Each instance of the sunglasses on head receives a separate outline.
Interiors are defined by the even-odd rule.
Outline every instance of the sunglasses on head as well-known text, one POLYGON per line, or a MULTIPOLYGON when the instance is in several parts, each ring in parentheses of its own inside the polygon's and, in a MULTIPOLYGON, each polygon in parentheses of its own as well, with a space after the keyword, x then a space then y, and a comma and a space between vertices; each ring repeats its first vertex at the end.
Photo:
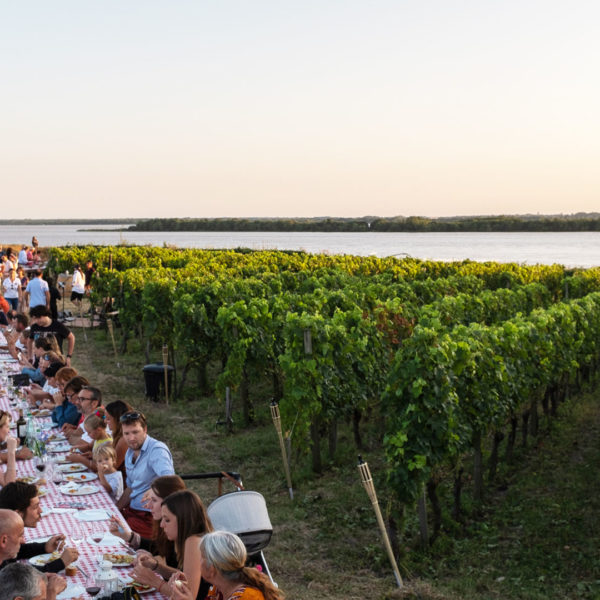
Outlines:
POLYGON ((130 411, 123 414, 119 419, 121 423, 127 424, 132 422, 142 420, 146 420, 143 414, 139 412, 135 411, 130 411))

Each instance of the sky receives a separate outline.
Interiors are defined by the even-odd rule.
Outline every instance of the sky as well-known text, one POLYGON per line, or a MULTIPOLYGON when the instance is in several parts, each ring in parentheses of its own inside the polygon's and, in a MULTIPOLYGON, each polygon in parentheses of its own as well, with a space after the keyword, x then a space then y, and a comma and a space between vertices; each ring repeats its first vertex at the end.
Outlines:
POLYGON ((23 2, 0 0, 0 193, 4 206, 31 218, 203 217, 426 216, 588 212, 600 210, 600 45, 597 33, 600 5, 597 1, 325 0, 177 0, 173 2, 149 0, 30 0, 23 2))

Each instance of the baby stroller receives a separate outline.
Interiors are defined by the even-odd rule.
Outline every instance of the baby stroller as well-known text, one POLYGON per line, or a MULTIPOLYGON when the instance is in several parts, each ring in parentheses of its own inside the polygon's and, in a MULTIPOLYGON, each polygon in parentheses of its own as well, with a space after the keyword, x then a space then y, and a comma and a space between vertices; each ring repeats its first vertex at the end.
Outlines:
POLYGON ((274 582, 263 553, 263 549, 269 544, 273 532, 264 497, 256 491, 245 491, 239 473, 216 472, 191 475, 181 475, 182 479, 200 479, 219 478, 219 496, 208 506, 207 511, 215 530, 225 530, 237 534, 245 545, 248 555, 247 566, 258 566, 274 582), (236 486, 237 490, 222 495, 222 479, 228 479, 236 486))

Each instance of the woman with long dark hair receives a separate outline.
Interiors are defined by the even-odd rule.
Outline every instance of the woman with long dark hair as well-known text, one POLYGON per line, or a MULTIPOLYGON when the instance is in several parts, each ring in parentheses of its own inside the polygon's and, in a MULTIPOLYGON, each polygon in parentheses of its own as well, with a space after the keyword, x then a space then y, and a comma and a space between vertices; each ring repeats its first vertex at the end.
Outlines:
POLYGON ((186 489, 184 481, 177 475, 160 476, 152 482, 151 487, 145 495, 144 505, 151 511, 153 519, 153 533, 152 538, 143 538, 137 533, 130 530, 126 531, 120 530, 120 520, 114 516, 110 526, 110 531, 130 545, 133 549, 146 551, 152 559, 163 562, 168 566, 176 568, 178 564, 174 543, 166 537, 164 530, 160 526, 162 515, 161 505, 164 499, 176 492, 186 489))
POLYGON ((197 600, 204 600, 208 591, 208 582, 202 579, 201 572, 198 567, 200 558, 199 549, 199 543, 203 535, 210 532, 213 528, 203 503, 197 494, 190 490, 183 490, 172 494, 163 500, 161 507, 162 518, 160 527, 164 530, 165 537, 174 543, 177 564, 177 568, 173 568, 155 559, 142 555, 134 569, 134 575, 137 581, 156 588, 160 593, 170 594, 170 587, 167 581, 170 577, 179 572, 183 572, 193 598, 197 600))
POLYGON ((112 436, 112 444, 115 450, 117 458, 116 463, 116 467, 124 473, 124 464, 125 456, 128 446, 122 434, 122 428, 120 418, 123 414, 131 411, 132 407, 124 401, 117 400, 107 404, 105 408, 106 412, 107 425, 110 429, 112 436))

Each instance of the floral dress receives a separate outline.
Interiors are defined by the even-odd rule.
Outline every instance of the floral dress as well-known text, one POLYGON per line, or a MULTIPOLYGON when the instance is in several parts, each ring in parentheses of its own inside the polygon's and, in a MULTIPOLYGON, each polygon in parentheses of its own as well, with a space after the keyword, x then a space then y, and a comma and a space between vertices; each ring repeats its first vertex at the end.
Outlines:
POLYGON ((228 598, 224 598, 222 594, 212 586, 211 587, 205 600, 264 600, 264 594, 255 588, 245 586, 241 586, 237 589, 228 598))

